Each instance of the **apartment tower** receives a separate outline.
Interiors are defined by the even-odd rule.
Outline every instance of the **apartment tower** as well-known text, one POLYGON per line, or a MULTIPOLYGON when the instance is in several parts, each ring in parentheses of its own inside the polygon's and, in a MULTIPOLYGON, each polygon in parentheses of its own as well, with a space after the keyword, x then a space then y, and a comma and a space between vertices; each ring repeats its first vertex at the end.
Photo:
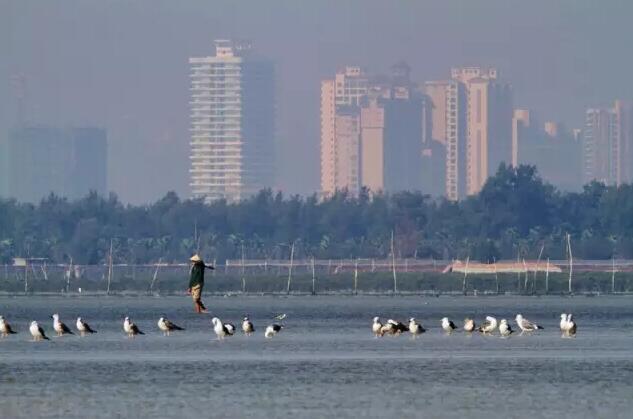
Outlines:
POLYGON ((275 115, 274 70, 270 61, 256 57, 250 44, 234 42, 227 40, 215 40, 215 56, 189 58, 191 84, 190 118, 191 124, 190 185, 193 197, 203 199, 207 202, 222 199, 233 202, 249 197, 261 189, 274 186, 274 123, 275 115))
POLYGON ((321 194, 330 195, 339 190, 347 190, 353 194, 359 193, 360 185, 360 100, 368 92, 368 80, 360 67, 349 66, 337 72, 334 79, 322 80, 321 85, 321 109, 320 113, 321 123, 321 169, 321 194))
POLYGON ((7 165, 2 175, 6 177, 7 185, 4 195, 25 202, 35 203, 52 193, 70 199, 79 199, 94 191, 103 197, 107 192, 107 135, 105 129, 94 127, 80 127, 64 128, 42 125, 21 125, 11 129, 5 148, 7 165))
POLYGON ((451 80, 426 82, 426 92, 433 105, 433 138, 446 146, 446 197, 451 200, 456 200, 479 192, 489 176, 493 175, 501 162, 512 163, 512 96, 510 86, 499 81, 497 70, 493 68, 485 69, 478 67, 451 68, 451 80))
POLYGON ((591 108, 586 111, 585 127, 583 138, 583 181, 587 183, 595 180, 610 185, 619 185, 623 183, 630 183, 633 179, 633 130, 631 125, 632 115, 631 106, 618 99, 611 108, 591 108))

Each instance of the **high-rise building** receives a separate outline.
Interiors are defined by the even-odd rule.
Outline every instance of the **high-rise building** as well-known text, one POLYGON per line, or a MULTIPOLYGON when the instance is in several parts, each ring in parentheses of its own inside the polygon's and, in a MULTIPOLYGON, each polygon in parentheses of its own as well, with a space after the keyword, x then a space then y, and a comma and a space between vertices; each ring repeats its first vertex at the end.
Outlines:
POLYGON ((102 195, 106 193, 107 153, 106 130, 90 127, 62 129, 48 126, 22 126, 11 130, 6 146, 7 166, 5 172, 7 176, 7 195, 23 202, 37 202, 51 193, 72 199, 82 198, 92 190, 102 195))
POLYGON ((444 146, 446 152, 445 161, 445 194, 447 199, 455 201, 466 196, 466 146, 467 134, 466 111, 466 91, 464 85, 454 80, 434 81, 426 82, 425 87, 426 94, 429 99, 432 110, 432 138, 444 146))
POLYGON ((633 179, 633 131, 631 123, 633 114, 630 106, 618 99, 612 108, 591 108, 586 111, 585 128, 583 132, 583 179, 585 183, 595 180, 602 182, 608 185, 619 185, 623 183, 630 183, 633 179))
POLYGON ((337 72, 334 79, 323 80, 321 84, 321 145, 320 149, 321 157, 321 193, 328 196, 338 190, 346 189, 352 193, 357 193, 360 186, 360 149, 359 126, 360 110, 359 106, 361 98, 365 96, 368 90, 368 79, 359 67, 349 66, 337 72))
POLYGON ((391 67, 391 76, 381 76, 370 79, 357 67, 347 67, 336 74, 335 78, 321 82, 321 191, 325 196, 344 189, 355 195, 364 187, 374 192, 394 192, 404 190, 419 190, 437 195, 438 189, 444 186, 444 172, 438 177, 438 160, 444 161, 443 146, 432 139, 432 119, 431 102, 410 79, 410 68, 406 63, 400 62, 391 67))
POLYGON ((8 183, 8 169, 8 141, 4 134, 5 133, 0 133, 0 198, 9 196, 8 183))
POLYGON ((401 62, 391 67, 392 72, 390 77, 377 79, 370 88, 361 105, 361 185, 375 192, 381 191, 392 192, 406 190, 437 194, 437 185, 443 185, 443 170, 438 179, 436 160, 444 158, 435 146, 444 147, 432 140, 432 114, 427 96, 418 91, 417 87, 410 79, 410 69, 406 63, 401 62))
POLYGON ((617 139, 619 146, 619 164, 620 172, 618 184, 625 183, 633 183, 633 107, 630 102, 626 102, 621 100, 615 100, 613 111, 615 115, 615 120, 617 132, 617 139))
POLYGON ((537 119, 532 111, 525 109, 514 109, 512 128, 512 166, 531 165, 536 166, 540 177, 562 190, 577 190, 581 187, 580 150, 579 143, 563 128, 561 124, 550 121, 546 122, 542 127, 538 124, 537 119), (564 161, 564 166, 560 163, 564 161))
POLYGON ((517 167, 519 164, 519 158, 523 153, 520 152, 525 146, 526 139, 528 142, 531 138, 528 132, 533 126, 530 119, 530 111, 525 109, 515 109, 513 114, 512 125, 512 157, 511 162, 512 166, 517 167))
POLYGON ((451 80, 426 82, 426 92, 433 105, 433 138, 446 146, 446 197, 451 200, 457 200, 465 196, 478 193, 489 176, 493 175, 501 162, 512 163, 513 159, 512 130, 512 95, 510 86, 499 81, 497 69, 483 69, 478 67, 451 68, 451 80))
POLYGON ((500 163, 512 163, 512 95, 510 85, 498 81, 498 72, 495 68, 484 69, 477 67, 464 67, 462 68, 452 68, 451 73, 452 79, 466 85, 467 103, 466 107, 468 130, 466 152, 467 156, 466 181, 466 191, 469 196, 479 192, 488 178, 495 173, 500 163))
POLYGON ((190 58, 191 74, 191 126, 190 185, 193 197, 203 199, 207 202, 223 199, 233 202, 238 201, 254 194, 261 189, 274 186, 274 122, 275 118, 274 69, 270 61, 256 57, 249 44, 217 39, 214 56, 190 58))

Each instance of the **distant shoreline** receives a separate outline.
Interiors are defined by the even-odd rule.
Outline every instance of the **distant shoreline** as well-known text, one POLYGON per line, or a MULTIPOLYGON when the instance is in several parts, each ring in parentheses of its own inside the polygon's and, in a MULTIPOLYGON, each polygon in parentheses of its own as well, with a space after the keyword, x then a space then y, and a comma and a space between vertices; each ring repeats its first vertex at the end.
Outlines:
MULTIPOLYGON (((430 291, 426 292, 422 291, 416 292, 403 291, 395 293, 378 291, 374 292, 363 291, 355 293, 351 290, 345 291, 325 291, 315 294, 300 291, 287 293, 283 292, 204 292, 205 297, 220 297, 224 298, 243 297, 320 297, 324 296, 349 297, 417 297, 431 298, 448 297, 478 298, 525 297, 541 298, 556 297, 583 297, 587 298, 600 297, 633 297, 633 292, 618 292, 612 293, 590 292, 566 293, 530 294, 514 292, 495 293, 491 292, 470 293, 466 294, 459 292, 441 292, 435 293, 430 291)), ((53 292, 6 292, 0 291, 0 297, 16 298, 27 297, 59 297, 76 298, 111 297, 128 298, 151 297, 157 298, 164 297, 190 297, 185 293, 170 292, 160 293, 147 293, 132 291, 106 293, 102 292, 71 292, 67 293, 53 292)))

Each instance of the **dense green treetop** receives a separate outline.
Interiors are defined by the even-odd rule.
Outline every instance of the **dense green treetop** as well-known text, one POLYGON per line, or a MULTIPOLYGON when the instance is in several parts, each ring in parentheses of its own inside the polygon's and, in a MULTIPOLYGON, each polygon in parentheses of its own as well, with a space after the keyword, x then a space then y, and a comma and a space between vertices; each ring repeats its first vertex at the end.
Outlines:
POLYGON ((400 192, 389 195, 372 194, 364 189, 357 198, 343 191, 321 201, 315 196, 304 198, 263 190, 253 197, 237 204, 219 201, 209 205, 197 200, 182 200, 172 191, 153 204, 140 206, 123 205, 114 194, 106 198, 93 193, 75 202, 51 195, 35 205, 0 199, 0 260, 5 263, 15 256, 44 257, 55 263, 97 264, 105 263, 112 239, 116 263, 146 263, 158 261, 183 262, 198 249, 206 259, 240 258, 243 251, 246 258, 287 258, 291 242, 295 244, 295 257, 338 258, 384 258, 390 254, 390 237, 394 231, 396 257, 469 258, 482 261, 536 257, 543 246, 543 257, 566 259, 565 235, 571 233, 575 256, 586 259, 633 258, 633 186, 608 187, 599 183, 587 184, 581 192, 562 193, 542 181, 533 166, 508 167, 501 165, 496 175, 490 178, 478 195, 456 202, 433 198, 420 192, 400 192))

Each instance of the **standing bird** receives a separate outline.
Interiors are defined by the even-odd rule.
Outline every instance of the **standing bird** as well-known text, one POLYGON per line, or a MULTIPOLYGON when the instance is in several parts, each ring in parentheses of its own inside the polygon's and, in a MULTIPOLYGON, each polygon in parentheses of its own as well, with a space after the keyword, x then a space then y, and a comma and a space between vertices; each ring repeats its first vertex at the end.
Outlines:
POLYGON ((34 341, 41 341, 42 339, 46 340, 50 340, 46 335, 43 329, 37 322, 38 321, 32 321, 30 325, 29 330, 32 336, 34 341))
POLYGON ((280 332, 284 327, 283 325, 277 324, 273 324, 266 327, 265 332, 265 337, 267 338, 271 338, 280 332))
POLYGON ((87 334, 92 334, 97 332, 89 326, 89 324, 84 321, 83 321, 81 317, 78 317, 76 323, 76 327, 80 334, 80 336, 84 336, 87 334))
POLYGON ((456 328, 456 327, 453 322, 446 317, 445 317, 441 319, 441 325, 443 330, 447 333, 452 333, 456 328))
POLYGON ((408 326, 401 322, 393 320, 394 319, 389 319, 388 322, 394 326, 394 332, 391 334, 396 334, 400 335, 400 334, 409 330, 408 326))
POLYGON ((253 323, 250 321, 248 316, 243 317, 242 326, 242 330, 245 335, 250 336, 255 330, 253 323))
POLYGON ((382 336, 381 331, 381 330, 383 326, 381 322, 379 317, 374 317, 373 319, 372 328, 372 332, 376 338, 377 337, 382 336))
POLYGON ((224 326, 228 332, 229 337, 234 335, 236 331, 236 327, 231 323, 224 323, 224 326))
POLYGON ((577 327, 576 323, 573 319, 573 316, 570 312, 567 316, 567 328, 566 332, 567 336, 572 337, 570 336, 575 336, 577 331, 577 327))
POLYGON ((138 335, 144 335, 144 333, 138 328, 136 324, 130 321, 129 317, 125 317, 123 325, 123 328, 128 337, 132 337, 138 335))
POLYGON ((500 323, 499 324, 499 331, 502 337, 506 337, 510 336, 513 332, 510 325, 508 323, 506 319, 501 319, 500 323))
POLYGON ((492 334, 497 327, 498 323, 496 318, 491 316, 487 316, 485 322, 479 327, 479 331, 484 334, 492 334))
POLYGON ((11 334, 15 334, 18 332, 13 331, 10 324, 5 320, 3 316, 0 316, 0 336, 2 337, 6 337, 11 334))
POLYGON ((165 336, 169 336, 172 331, 178 331, 185 330, 185 329, 181 327, 176 325, 169 320, 163 317, 162 317, 157 321, 158 328, 162 331, 165 336))
POLYGON ((536 330, 543 329, 543 327, 531 322, 523 317, 521 314, 517 314, 515 318, 515 320, 518 326, 521 330, 521 335, 525 332, 532 332, 536 330))
POLYGON ((215 317, 211 320, 214 327, 214 331, 218 339, 224 339, 224 337, 233 335, 235 330, 234 326, 230 324, 223 324, 219 318, 215 317))
POLYGON ((560 328, 562 334, 565 335, 567 332, 568 325, 567 320, 567 314, 565 313, 561 313, 560 318, 559 328, 560 328))
POLYGON ((396 328, 395 324, 392 323, 388 321, 388 322, 381 326, 379 334, 381 337, 385 335, 386 334, 390 335, 394 335, 396 332, 396 328))
POLYGON ((58 314, 54 314, 50 317, 52 317, 54 321, 53 324, 54 329, 58 337, 60 337, 65 334, 74 334, 64 323, 59 320, 59 316, 58 314))
POLYGON ((473 319, 469 318, 465 318, 463 327, 464 331, 468 333, 472 333, 475 330, 476 326, 476 325, 473 319))
POLYGON ((417 323, 415 319, 416 318, 410 318, 409 323, 409 331, 413 336, 414 337, 423 333, 426 331, 421 324, 417 323))

